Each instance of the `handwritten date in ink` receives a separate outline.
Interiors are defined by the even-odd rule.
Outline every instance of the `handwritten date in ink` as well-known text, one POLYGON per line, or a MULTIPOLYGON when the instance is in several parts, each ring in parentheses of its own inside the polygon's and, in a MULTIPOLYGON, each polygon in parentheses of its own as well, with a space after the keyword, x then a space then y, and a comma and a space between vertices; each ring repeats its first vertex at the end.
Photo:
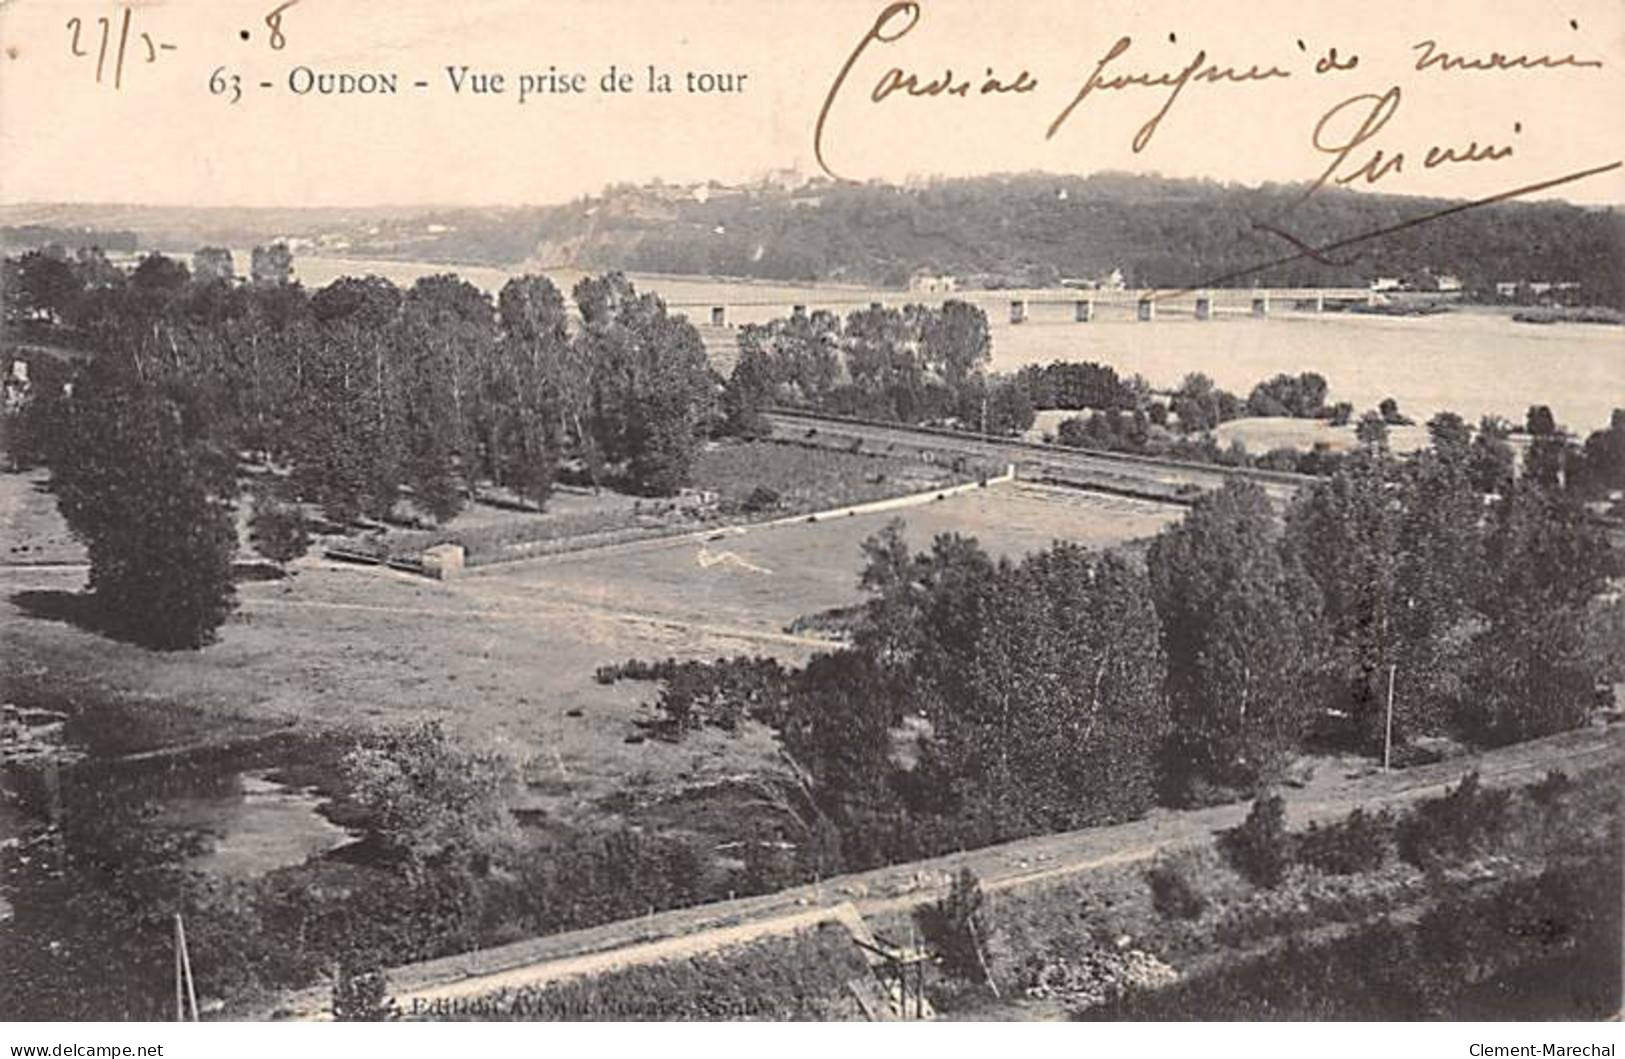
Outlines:
POLYGON ((105 84, 111 59, 111 83, 114 89, 121 89, 127 59, 131 58, 132 43, 136 49, 135 61, 149 64, 157 61, 160 52, 177 50, 173 43, 156 41, 149 32, 139 30, 135 42, 131 40, 133 16, 132 8, 126 4, 117 18, 118 24, 116 47, 113 42, 115 17, 103 16, 96 18, 93 25, 87 25, 86 20, 78 16, 68 19, 65 26, 70 35, 68 44, 71 55, 76 58, 96 57, 95 82, 105 84))

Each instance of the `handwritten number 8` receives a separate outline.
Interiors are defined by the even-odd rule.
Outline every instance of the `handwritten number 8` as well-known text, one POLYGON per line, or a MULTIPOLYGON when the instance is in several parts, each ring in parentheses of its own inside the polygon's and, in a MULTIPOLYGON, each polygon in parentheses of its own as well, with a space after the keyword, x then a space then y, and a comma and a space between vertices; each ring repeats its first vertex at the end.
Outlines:
POLYGON ((291 2, 282 4, 270 12, 264 19, 265 23, 270 30, 270 46, 275 50, 282 50, 285 46, 286 40, 281 28, 283 11, 298 0, 291 0, 291 2))

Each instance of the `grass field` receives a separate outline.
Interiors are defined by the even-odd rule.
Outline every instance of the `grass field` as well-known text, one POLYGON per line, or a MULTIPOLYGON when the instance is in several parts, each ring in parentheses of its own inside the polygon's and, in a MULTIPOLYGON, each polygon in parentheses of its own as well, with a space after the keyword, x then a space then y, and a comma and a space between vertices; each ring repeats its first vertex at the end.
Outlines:
POLYGON ((783 441, 729 439, 705 443, 694 462, 691 492, 676 499, 639 498, 605 489, 596 493, 574 486, 556 490, 540 513, 505 497, 484 495, 447 523, 431 529, 389 530, 381 541, 391 554, 412 559, 432 545, 450 540, 464 545, 471 566, 700 528, 709 525, 774 518, 930 490, 963 479, 949 470, 909 458, 847 451, 783 441))
POLYGON ((694 488, 716 492, 725 507, 741 505, 758 486, 779 494, 781 512, 808 512, 933 489, 956 480, 946 468, 926 464, 918 460, 771 441, 713 443, 701 452, 694 468, 694 488))
POLYGON ((468 584, 529 598, 563 599, 595 606, 616 606, 634 599, 642 612, 680 622, 713 623, 771 634, 799 617, 859 601, 860 544, 895 518, 903 519, 911 546, 924 550, 937 533, 954 532, 976 537, 990 553, 1016 558, 1062 539, 1100 548, 1152 534, 1180 513, 1178 508, 1128 499, 1022 485, 993 487, 895 512, 864 514, 815 523, 784 525, 570 557, 549 562, 494 568, 470 578, 468 584))
MULTIPOLYGON (((712 658, 721 655, 770 654, 799 665, 821 642, 783 634, 783 626, 802 615, 858 601, 859 542, 887 524, 889 513, 755 529, 714 540, 666 540, 487 569, 443 584, 378 568, 347 567, 312 558, 298 561, 291 579, 240 584, 241 605, 214 645, 197 652, 157 653, 107 639, 55 616, 86 581, 83 566, 39 566, 37 557, 68 565, 84 561, 36 476, 4 475, 0 477, 0 522, 29 563, 0 567, 0 695, 22 705, 70 686, 83 707, 105 700, 146 704, 173 741, 206 738, 230 727, 293 724, 307 730, 342 729, 439 717, 469 742, 499 746, 523 763, 529 783, 521 805, 573 823, 602 817, 601 798, 626 788, 669 792, 727 775, 776 767, 772 736, 754 727, 736 737, 706 731, 675 745, 655 740, 630 742, 652 689, 629 681, 606 688, 592 680, 597 666, 630 658, 712 658)), ((1082 493, 1000 485, 902 511, 911 544, 923 548, 937 532, 974 534, 993 552, 1015 556, 1064 538, 1101 546, 1156 532, 1178 509, 1082 493)))

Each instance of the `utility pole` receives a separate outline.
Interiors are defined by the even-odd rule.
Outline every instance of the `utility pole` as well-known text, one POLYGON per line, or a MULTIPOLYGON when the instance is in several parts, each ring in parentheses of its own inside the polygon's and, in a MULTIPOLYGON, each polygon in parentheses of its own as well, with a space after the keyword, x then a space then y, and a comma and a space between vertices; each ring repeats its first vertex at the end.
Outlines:
POLYGON ((1389 674, 1385 729, 1385 737, 1383 765, 1384 772, 1389 772, 1391 765, 1392 733, 1395 678, 1397 668, 1397 664, 1391 664, 1389 674))
POLYGON ((175 933, 176 1013, 176 1021, 198 1021, 198 1005, 181 914, 177 912, 174 917, 175 933), (187 1016, 188 1005, 190 1010, 190 1020, 187 1016))

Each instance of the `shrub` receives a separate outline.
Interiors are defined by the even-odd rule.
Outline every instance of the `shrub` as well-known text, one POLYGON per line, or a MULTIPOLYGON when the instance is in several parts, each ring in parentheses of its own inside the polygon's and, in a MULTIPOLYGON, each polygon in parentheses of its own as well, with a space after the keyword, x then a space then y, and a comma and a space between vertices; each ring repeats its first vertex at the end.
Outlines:
POLYGON ((714 663, 682 662, 659 673, 664 684, 655 708, 662 714, 661 733, 674 738, 703 727, 715 727, 733 733, 745 720, 757 720, 774 726, 783 719, 788 691, 788 672, 772 658, 739 656, 733 659, 718 659, 714 663))
POLYGON ((437 721, 386 732, 349 752, 341 764, 348 798, 356 805, 371 836, 392 854, 414 862, 432 862, 472 848, 505 819, 501 793, 514 777, 511 764, 498 753, 469 751, 453 742, 437 721))
POLYGON ((1574 788, 1575 784, 1571 777, 1562 771, 1554 768, 1549 770, 1541 780, 1528 787, 1528 794, 1535 803, 1543 807, 1549 807, 1553 805, 1574 788))
POLYGON ((1399 856, 1406 862, 1424 868, 1447 862, 1465 860, 1505 830, 1510 792, 1483 789, 1479 774, 1475 771, 1464 776, 1457 786, 1438 798, 1419 803, 1399 826, 1397 834, 1399 856))
POLYGON ((377 969, 357 970, 341 963, 333 982, 331 1006, 334 1019, 341 1022, 370 1022, 389 1021, 397 1015, 395 1002, 387 996, 387 981, 383 972, 377 969))
POLYGON ((1258 887, 1272 889, 1283 881, 1291 859, 1290 840, 1285 827, 1284 800, 1277 794, 1268 794, 1256 798, 1246 820, 1240 825, 1221 834, 1218 845, 1229 862, 1241 875, 1258 887))
POLYGON ((970 868, 963 868, 953 879, 949 893, 933 904, 916 910, 915 918, 926 943, 939 957, 943 971, 952 977, 975 983, 988 982, 989 976, 983 948, 989 935, 984 908, 985 900, 977 875, 970 868))
POLYGON ((741 504, 741 510, 746 513, 753 514, 777 509, 781 503, 781 495, 778 491, 766 486, 758 485, 750 493, 741 504))
POLYGON ((1299 840, 1298 860, 1328 874, 1351 875, 1380 868, 1386 861, 1388 854, 1388 834, 1393 824, 1390 814, 1383 810, 1369 814, 1357 807, 1344 821, 1323 827, 1312 824, 1299 840))
POLYGON ((1153 906, 1159 914, 1169 918, 1190 920, 1199 917, 1207 906, 1207 900, 1191 878, 1191 863, 1188 858, 1159 856, 1146 873, 1152 893, 1153 906))
POLYGON ((286 563, 305 554, 310 544, 310 538, 303 515, 297 507, 278 500, 263 492, 255 496, 250 523, 251 542, 267 558, 278 563, 286 563))

